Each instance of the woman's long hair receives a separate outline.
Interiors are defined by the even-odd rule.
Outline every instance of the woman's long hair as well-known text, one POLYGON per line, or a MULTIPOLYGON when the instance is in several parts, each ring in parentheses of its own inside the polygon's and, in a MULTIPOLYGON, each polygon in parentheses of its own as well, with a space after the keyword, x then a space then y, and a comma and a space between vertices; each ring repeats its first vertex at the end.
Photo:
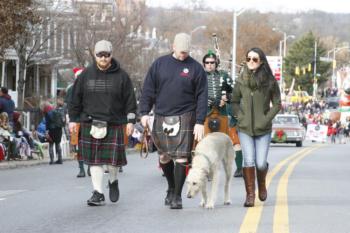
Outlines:
POLYGON ((260 48, 255 47, 248 50, 247 54, 246 52, 246 57, 248 57, 249 52, 253 51, 254 52, 258 54, 261 62, 261 64, 256 71, 254 76, 256 79, 258 87, 260 88, 263 86, 269 86, 269 88, 271 87, 273 83, 275 78, 269 65, 265 54, 260 48))

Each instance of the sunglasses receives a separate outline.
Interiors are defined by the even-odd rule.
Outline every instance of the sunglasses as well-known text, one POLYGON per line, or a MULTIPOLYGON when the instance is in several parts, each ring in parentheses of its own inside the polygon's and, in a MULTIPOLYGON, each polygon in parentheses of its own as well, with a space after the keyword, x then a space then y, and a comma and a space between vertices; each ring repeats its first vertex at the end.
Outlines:
POLYGON ((208 64, 215 64, 215 61, 206 61, 203 63, 208 64))
POLYGON ((247 62, 250 62, 251 60, 256 63, 260 62, 259 61, 259 58, 253 57, 254 58, 248 57, 246 59, 247 62))
POLYGON ((96 53, 96 57, 101 58, 103 57, 108 58, 112 55, 111 54, 106 52, 101 52, 97 54, 96 53))

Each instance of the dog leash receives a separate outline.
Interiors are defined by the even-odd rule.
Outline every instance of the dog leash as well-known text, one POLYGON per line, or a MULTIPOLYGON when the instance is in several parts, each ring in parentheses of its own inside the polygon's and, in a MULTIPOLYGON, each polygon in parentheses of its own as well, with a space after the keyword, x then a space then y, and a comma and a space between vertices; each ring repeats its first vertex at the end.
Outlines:
POLYGON ((141 146, 140 153, 140 157, 145 159, 147 158, 149 153, 148 139, 149 129, 147 125, 144 129, 143 136, 142 134, 141 146), (143 153, 145 150, 145 156, 143 153))

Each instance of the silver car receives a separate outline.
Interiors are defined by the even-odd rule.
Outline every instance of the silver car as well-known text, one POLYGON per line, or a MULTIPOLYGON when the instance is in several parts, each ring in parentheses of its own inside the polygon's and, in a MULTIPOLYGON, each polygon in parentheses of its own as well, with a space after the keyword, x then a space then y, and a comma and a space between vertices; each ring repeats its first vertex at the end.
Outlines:
POLYGON ((295 143, 297 147, 302 147, 303 140, 305 139, 306 130, 305 129, 300 122, 298 116, 293 114, 278 114, 273 120, 272 130, 271 137, 271 142, 274 143, 295 143))

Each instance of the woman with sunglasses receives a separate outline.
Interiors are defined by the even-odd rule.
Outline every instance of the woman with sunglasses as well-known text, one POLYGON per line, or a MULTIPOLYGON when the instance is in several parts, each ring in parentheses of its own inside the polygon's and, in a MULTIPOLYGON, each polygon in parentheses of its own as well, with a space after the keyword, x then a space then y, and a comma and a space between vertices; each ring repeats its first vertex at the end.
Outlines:
POLYGON ((251 48, 246 55, 246 62, 239 76, 236 80, 232 96, 232 100, 235 116, 237 120, 238 133, 242 148, 243 154, 243 175, 245 183, 246 193, 246 200, 244 204, 245 207, 253 207, 255 200, 255 177, 257 174, 259 197, 260 201, 265 201, 267 197, 267 193, 265 181, 268 168, 267 157, 271 138, 272 124, 272 120, 281 108, 281 99, 279 86, 270 68, 264 52, 259 48, 251 48))

